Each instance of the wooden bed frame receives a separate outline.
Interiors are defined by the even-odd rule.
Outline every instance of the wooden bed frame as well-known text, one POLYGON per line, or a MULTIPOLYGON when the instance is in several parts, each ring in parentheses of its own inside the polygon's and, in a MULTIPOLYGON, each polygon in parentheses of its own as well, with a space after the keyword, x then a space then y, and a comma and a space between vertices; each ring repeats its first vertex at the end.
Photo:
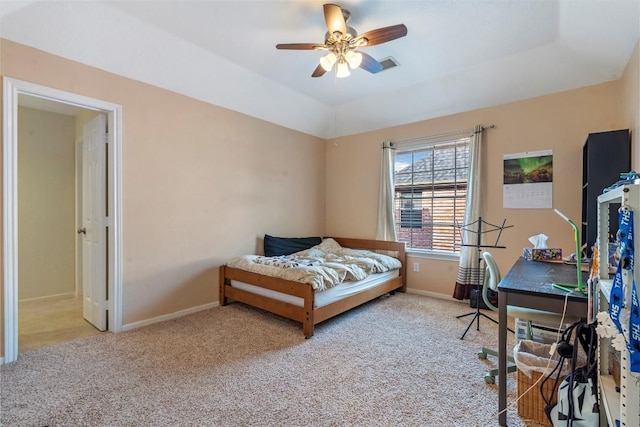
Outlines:
POLYGON ((404 243, 375 240, 343 238, 332 238, 343 247, 354 249, 365 249, 373 251, 381 250, 395 252, 396 256, 402 263, 399 276, 385 282, 319 308, 314 308, 314 292, 311 285, 294 281, 286 280, 234 268, 224 265, 220 267, 219 295, 220 305, 227 305, 230 299, 241 302, 302 323, 303 333, 307 339, 314 335, 314 326, 319 323, 378 297, 393 291, 406 292, 406 255, 404 243), (302 307, 245 291, 231 286, 231 279, 302 298, 305 305, 302 307))

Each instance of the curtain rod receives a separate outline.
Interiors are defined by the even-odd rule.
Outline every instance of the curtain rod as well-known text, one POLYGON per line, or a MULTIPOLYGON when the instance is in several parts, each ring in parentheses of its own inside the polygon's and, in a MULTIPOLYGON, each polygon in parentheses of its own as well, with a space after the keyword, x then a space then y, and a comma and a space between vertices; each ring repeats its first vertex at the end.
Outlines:
MULTIPOLYGON (((414 138, 397 141, 392 141, 396 144, 407 144, 418 141, 427 141, 433 139, 438 139, 461 134, 467 134, 471 135, 475 133, 475 128, 470 128, 472 129, 468 129, 462 130, 449 132, 440 134, 414 138)), ((495 128, 495 125, 491 124, 491 125, 481 127, 481 131, 491 128, 495 128)))

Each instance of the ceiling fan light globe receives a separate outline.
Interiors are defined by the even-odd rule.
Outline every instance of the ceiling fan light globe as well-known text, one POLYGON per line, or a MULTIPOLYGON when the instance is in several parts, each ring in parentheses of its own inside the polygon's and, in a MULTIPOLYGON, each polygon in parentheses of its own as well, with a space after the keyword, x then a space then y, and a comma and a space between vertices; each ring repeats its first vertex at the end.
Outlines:
POLYGON ((334 52, 330 52, 330 53, 320 59, 320 64, 325 71, 330 71, 335 63, 337 59, 337 57, 334 52))
POLYGON ((348 66, 346 61, 342 61, 337 64, 337 71, 336 75, 338 78, 342 78, 347 77, 350 75, 349 66, 348 66))
POLYGON ((345 56, 345 58, 351 68, 351 69, 355 69, 359 67, 361 65, 363 57, 361 53, 359 52, 349 51, 345 56))

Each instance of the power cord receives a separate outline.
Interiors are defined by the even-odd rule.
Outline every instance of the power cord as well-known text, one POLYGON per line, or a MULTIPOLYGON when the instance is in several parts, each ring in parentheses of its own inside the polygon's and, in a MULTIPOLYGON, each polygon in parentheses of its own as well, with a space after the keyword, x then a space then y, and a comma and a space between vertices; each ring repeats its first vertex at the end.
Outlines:
MULTIPOLYGON (((563 310, 561 318, 560 323, 557 329, 557 333, 555 342, 551 346, 549 353, 549 357, 547 361, 547 365, 545 368, 545 374, 548 372, 550 367, 553 360, 553 356, 556 352, 557 346, 560 340, 562 333, 565 318, 567 309, 568 299, 569 294, 567 293, 565 296, 563 310)), ((519 400, 529 393, 532 389, 538 386, 538 384, 546 377, 542 374, 531 386, 513 401, 509 404, 501 411, 497 414, 499 415, 505 413, 509 409, 510 409, 517 404, 519 400)))

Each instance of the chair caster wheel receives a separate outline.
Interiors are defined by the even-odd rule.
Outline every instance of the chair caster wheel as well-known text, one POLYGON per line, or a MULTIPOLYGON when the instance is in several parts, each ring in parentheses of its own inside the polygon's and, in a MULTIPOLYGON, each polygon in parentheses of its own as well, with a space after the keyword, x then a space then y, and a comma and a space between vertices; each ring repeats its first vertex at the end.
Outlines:
POLYGON ((482 352, 478 352, 477 355, 479 359, 487 359, 487 354, 481 351, 482 352))
POLYGON ((494 384, 495 382, 495 377, 492 376, 488 374, 487 373, 484 377, 485 382, 488 384, 494 384))

